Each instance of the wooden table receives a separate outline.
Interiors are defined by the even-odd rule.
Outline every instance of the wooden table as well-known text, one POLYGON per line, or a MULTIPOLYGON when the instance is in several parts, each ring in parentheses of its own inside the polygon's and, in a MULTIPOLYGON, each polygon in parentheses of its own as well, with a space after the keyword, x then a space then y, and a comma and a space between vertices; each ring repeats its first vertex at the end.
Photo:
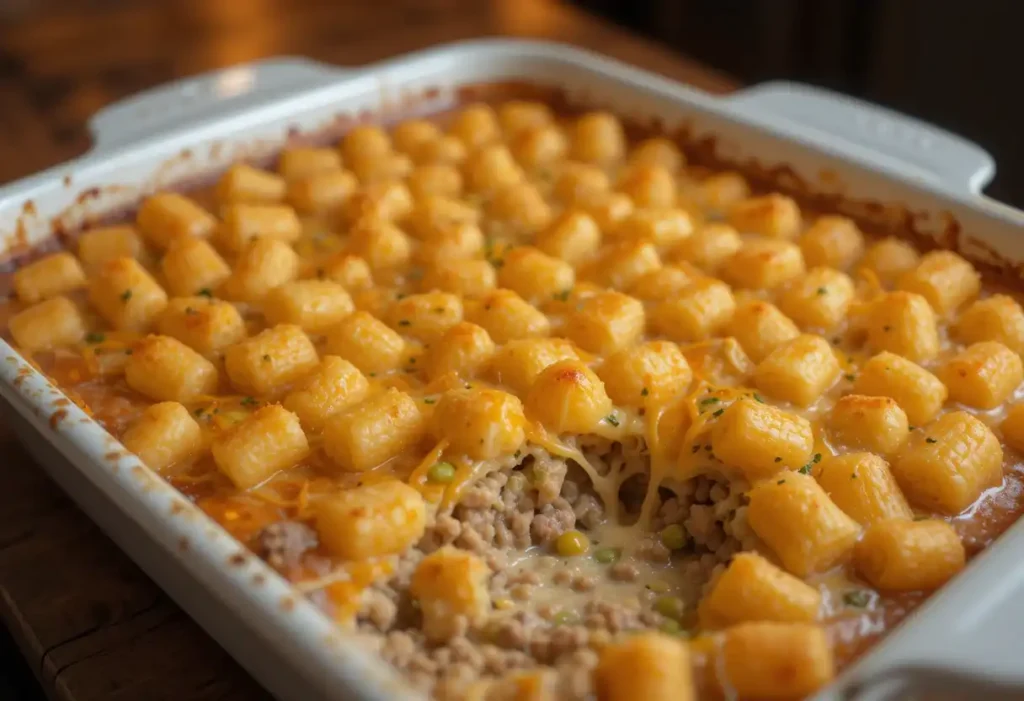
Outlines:
MULTIPOLYGON (((272 55, 305 55, 336 64, 355 65, 444 42, 483 36, 506 35, 552 39, 600 51, 713 92, 732 89, 732 80, 553 0, 359 0, 324 2, 313 0, 141 0, 137 2, 86 0, 26 0, 2 5, 0 19, 0 184, 26 175, 86 151, 90 142, 84 124, 94 110, 134 92, 181 76, 272 55)), ((182 700, 196 701, 259 700, 268 696, 49 482, 10 434, 0 432, 0 612, 49 697, 75 701, 182 700)))

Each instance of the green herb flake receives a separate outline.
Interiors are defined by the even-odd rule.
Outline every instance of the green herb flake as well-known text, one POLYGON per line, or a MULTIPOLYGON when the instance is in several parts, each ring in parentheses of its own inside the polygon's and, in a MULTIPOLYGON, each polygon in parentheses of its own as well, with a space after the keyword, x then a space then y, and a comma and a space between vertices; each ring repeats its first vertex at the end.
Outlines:
POLYGON ((777 485, 781 485, 785 484, 786 480, 784 479, 780 479, 779 481, 778 479, 777 485))
POLYGON ((813 463, 808 463, 802 467, 797 471, 802 474, 809 475, 812 469, 813 463))
POLYGON ((403 320, 399 320, 398 325, 403 327, 407 327, 411 325, 411 321, 406 319, 401 319, 403 320))
POLYGON ((92 344, 96 344, 103 343, 106 339, 105 334, 97 332, 92 332, 87 334, 85 338, 86 342, 92 344))
POLYGON ((196 409, 193 412, 195 416, 200 417, 202 416, 204 412, 204 408, 200 407, 196 409))
POLYGON ((695 454, 701 449, 701 447, 698 443, 698 445, 693 445, 691 452, 695 454))
POLYGON ((864 590, 852 590, 844 593, 842 598, 844 603, 849 606, 859 608, 864 608, 870 603, 870 594, 864 590))
POLYGON ((913 431, 917 430, 917 427, 912 425, 908 425, 908 429, 909 431, 913 431))
POLYGON ((778 456, 774 458, 774 462, 777 463, 778 463, 782 462, 782 458, 778 456))
POLYGON ((716 397, 709 397, 701 400, 700 405, 703 407, 711 405, 718 403, 720 399, 716 397))
POLYGON ((925 442, 929 444, 934 444, 938 442, 937 439, 932 438, 928 437, 925 442))
POLYGON ((566 289, 561 292, 553 294, 553 299, 564 302, 568 300, 571 294, 571 289, 566 289))
POLYGON ((120 299, 124 302, 128 302, 131 298, 133 293, 131 289, 127 289, 120 295, 120 299))
POLYGON ((257 400, 251 396, 247 396, 242 399, 240 403, 244 406, 254 406, 257 404, 257 400))
POLYGON ((605 421, 615 427, 619 427, 620 423, 617 417, 613 414, 609 414, 609 415, 605 417, 605 421))
POLYGON ((437 400, 433 398, 424 398, 423 400, 425 404, 430 405, 431 405, 435 404, 437 400))
POLYGON ((641 396, 646 398, 649 394, 649 389, 646 387, 644 387, 641 392, 641 396))
POLYGON ((212 298, 213 294, 210 288, 205 287, 198 290, 198 295, 203 297, 212 298))
POLYGON ((759 393, 755 393, 752 395, 754 400, 760 403, 764 404, 765 402, 764 400, 759 393))
POLYGON ((270 362, 272 357, 268 354, 264 354, 261 359, 265 362, 270 362))
POLYGON ((822 296, 827 294, 827 289, 824 287, 818 287, 816 293, 817 295, 822 296))
POLYGON ((844 377, 846 378, 845 379, 851 382, 855 381, 856 377, 857 376, 853 373, 847 373, 844 377))
POLYGON ((724 413, 725 409, 719 409, 712 413, 712 416, 716 418, 720 416, 724 413))
POLYGON ((185 314, 190 316, 199 313, 192 307, 190 306, 185 308, 185 314))

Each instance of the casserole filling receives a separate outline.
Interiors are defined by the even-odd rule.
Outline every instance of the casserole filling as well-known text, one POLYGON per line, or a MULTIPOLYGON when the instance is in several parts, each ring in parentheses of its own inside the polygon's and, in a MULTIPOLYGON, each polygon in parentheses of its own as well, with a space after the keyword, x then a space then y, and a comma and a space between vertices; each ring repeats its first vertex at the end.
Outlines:
POLYGON ((1020 509, 1024 406, 1019 405, 1024 314, 1015 296, 986 284, 970 262, 951 251, 920 252, 901 240, 871 238, 850 219, 809 211, 784 194, 754 192, 744 176, 689 164, 682 149, 666 138, 633 139, 610 112, 561 115, 540 101, 472 105, 437 119, 353 128, 336 148, 288 147, 271 170, 237 164, 208 191, 154 193, 131 222, 90 228, 67 248, 6 266, 5 336, 127 447, 418 687, 443 699, 602 699, 799 698, 819 689, 1013 522, 1020 509))

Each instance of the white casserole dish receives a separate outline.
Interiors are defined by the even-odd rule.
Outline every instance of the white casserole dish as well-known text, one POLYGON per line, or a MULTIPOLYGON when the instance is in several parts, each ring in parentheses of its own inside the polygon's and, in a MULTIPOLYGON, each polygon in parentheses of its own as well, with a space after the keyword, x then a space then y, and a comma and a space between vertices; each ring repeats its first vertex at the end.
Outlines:
MULTIPOLYGON (((563 88, 571 95, 609 106, 627 116, 687 124, 692 136, 714 135, 718 154, 732 160, 789 165, 789 172, 815 191, 841 194, 846 202, 893 203, 894 207, 855 207, 882 222, 905 223, 900 212, 913 211, 916 231, 956 245, 973 260, 990 262, 1019 278, 1014 260, 1024 261, 1024 244, 1015 238, 1024 226, 1024 214, 979 194, 995 172, 991 157, 974 144, 914 120, 860 102, 792 84, 766 84, 719 99, 614 61, 564 46, 524 41, 489 40, 448 45, 351 71, 291 58, 245 65, 171 84, 107 108, 92 120, 95 148, 83 157, 0 189, 0 254, 14 252, 102 214, 124 208, 152 189, 222 169, 235 159, 270 154, 296 133, 316 132, 347 117, 405 109, 413 99, 418 109, 437 110, 453 104, 458 86, 519 79, 563 88)), ((360 649, 271 570, 137 460, 0 340, 0 407, 41 465, 127 553, 271 692, 289 700, 402 698, 401 682, 381 663, 360 649)), ((885 672, 923 664, 969 672, 991 681, 1024 684, 1013 643, 1024 624, 1024 558, 1024 525, 1018 524, 816 699, 846 699, 848 690, 885 672)))

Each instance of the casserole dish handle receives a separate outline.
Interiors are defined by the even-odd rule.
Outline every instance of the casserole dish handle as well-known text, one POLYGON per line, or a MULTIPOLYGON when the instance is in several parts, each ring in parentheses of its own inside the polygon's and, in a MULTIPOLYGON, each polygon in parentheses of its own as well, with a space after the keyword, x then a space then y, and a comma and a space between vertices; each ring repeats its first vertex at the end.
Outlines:
POLYGON ((250 108, 269 99, 282 97, 325 84, 348 72, 344 69, 298 57, 283 57, 237 65, 186 78, 153 88, 115 103, 97 112, 89 122, 95 153, 127 145, 144 137, 196 125, 205 120, 250 108))
POLYGON ((756 121, 786 132, 792 138, 811 141, 818 147, 840 152, 841 157, 852 158, 873 167, 895 172, 899 175, 926 179, 962 193, 978 194, 991 180, 995 172, 994 160, 982 147, 966 139, 903 114, 844 95, 801 84, 778 81, 754 86, 723 98, 729 107, 756 121))

